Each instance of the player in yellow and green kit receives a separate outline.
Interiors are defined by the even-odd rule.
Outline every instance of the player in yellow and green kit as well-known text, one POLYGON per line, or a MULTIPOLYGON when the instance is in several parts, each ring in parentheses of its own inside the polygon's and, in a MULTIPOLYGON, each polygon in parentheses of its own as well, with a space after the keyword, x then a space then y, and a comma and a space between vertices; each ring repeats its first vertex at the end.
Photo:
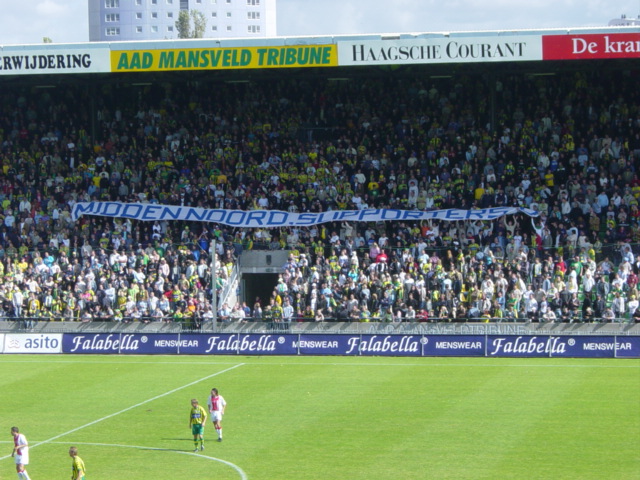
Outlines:
POLYGON ((207 418, 207 410, 200 406, 197 399, 191 399, 191 405, 192 407, 190 411, 189 425, 191 428, 194 439, 194 452, 198 452, 198 442, 200 445, 200 450, 204 450, 204 429, 207 418))
POLYGON ((78 451, 77 447, 72 446, 69 450, 69 456, 73 459, 72 468, 72 473, 71 480, 85 480, 85 466, 83 461, 78 455, 78 451))

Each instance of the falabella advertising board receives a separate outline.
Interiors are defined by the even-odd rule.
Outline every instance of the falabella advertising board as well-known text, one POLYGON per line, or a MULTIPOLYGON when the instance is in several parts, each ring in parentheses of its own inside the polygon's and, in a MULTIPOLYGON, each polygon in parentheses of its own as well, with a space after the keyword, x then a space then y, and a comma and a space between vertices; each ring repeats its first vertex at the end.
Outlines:
POLYGON ((104 354, 114 353, 125 354, 190 354, 205 355, 209 354, 226 355, 294 355, 298 354, 295 346, 299 335, 242 334, 103 334, 65 334, 63 341, 63 353, 104 354))
POLYGON ((395 356, 418 357, 424 356, 517 357, 640 358, 640 336, 618 336, 476 335, 445 335, 303 334, 166 334, 71 333, 62 335, 62 340, 53 335, 11 335, 13 348, 9 349, 5 340, 4 353, 16 353, 37 352, 39 348, 46 349, 46 353, 60 353, 60 343, 62 353, 81 354, 141 354, 242 355, 325 355, 348 356, 395 356), (28 340, 30 347, 25 346, 28 340))
POLYGON ((423 356, 485 356, 486 340, 485 336, 471 335, 460 335, 452 336, 449 335, 445 336, 425 336, 423 343, 423 356))
POLYGON ((400 335, 294 334, 164 334, 75 333, 71 334, 13 333, 0 335, 0 352, 7 354, 18 353, 50 354, 63 353, 97 354, 232 355, 301 355, 368 356, 499 357, 616 358, 640 358, 640 336, 580 336, 560 335, 556 336, 538 335, 400 335))
POLYGON ((487 356, 506 357, 576 357, 609 358, 617 357, 632 358, 640 358, 640 337, 585 336, 488 336, 487 343, 487 356))

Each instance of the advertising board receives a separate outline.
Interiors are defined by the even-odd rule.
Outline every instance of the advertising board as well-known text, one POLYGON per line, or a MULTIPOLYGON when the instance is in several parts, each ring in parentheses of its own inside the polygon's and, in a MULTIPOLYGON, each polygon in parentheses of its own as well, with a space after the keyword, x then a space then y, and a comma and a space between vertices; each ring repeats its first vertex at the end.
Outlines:
POLYGON ((9 333, 3 336, 4 344, 2 349, 3 353, 19 353, 42 354, 49 354, 62 353, 63 334, 24 333, 17 334, 9 333))
POLYGON ((336 334, 278 334, 272 333, 256 334, 226 333, 150 334, 134 333, 77 333, 55 334, 33 333, 0 334, 0 353, 31 353, 175 355, 295 355, 376 356, 417 357, 429 356, 438 357, 524 357, 599 358, 640 358, 640 336, 588 335, 462 335, 336 334))

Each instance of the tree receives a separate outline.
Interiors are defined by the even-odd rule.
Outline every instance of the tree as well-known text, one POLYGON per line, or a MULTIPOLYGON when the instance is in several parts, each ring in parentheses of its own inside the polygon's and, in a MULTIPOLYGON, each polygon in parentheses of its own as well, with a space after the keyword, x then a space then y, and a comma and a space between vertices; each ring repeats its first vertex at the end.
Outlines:
POLYGON ((206 27, 206 19, 204 15, 201 11, 191 10, 181 10, 175 25, 178 32, 178 38, 184 39, 191 38, 203 38, 206 27))
POLYGON ((189 12, 186 10, 181 10, 175 25, 178 32, 178 38, 191 38, 191 32, 189 12))
POLYGON ((205 16, 201 11, 191 10, 191 15, 194 25, 193 38, 203 38, 205 32, 206 26, 206 20, 205 16))
POLYGON ((43 37, 43 43, 53 43, 52 39, 49 37, 43 37))

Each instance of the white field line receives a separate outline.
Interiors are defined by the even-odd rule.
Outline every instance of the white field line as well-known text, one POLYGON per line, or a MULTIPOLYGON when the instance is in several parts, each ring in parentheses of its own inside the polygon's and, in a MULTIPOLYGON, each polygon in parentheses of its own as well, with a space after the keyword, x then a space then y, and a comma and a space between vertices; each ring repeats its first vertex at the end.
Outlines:
MULTIPOLYGON (((232 468, 238 472, 242 480, 248 480, 248 476, 246 474, 241 468, 234 464, 225 460, 200 453, 173 450, 166 448, 116 444, 100 443, 84 442, 74 442, 75 445, 99 446, 119 448, 130 448, 143 450, 160 451, 164 451, 177 454, 190 455, 203 458, 222 463, 232 468)), ((49 444, 59 444, 68 445, 68 442, 60 442, 50 441, 49 444)), ((0 441, 0 444, 12 444, 12 441, 0 441)))
MULTIPOLYGON (((199 453, 179 451, 175 451, 170 449, 141 446, 127 445, 115 444, 99 443, 75 442, 75 444, 93 446, 101 446, 123 448, 131 448, 143 450, 162 451, 186 455, 189 455, 200 458, 204 458, 224 464, 236 470, 240 476, 242 480, 246 480, 249 478, 241 468, 234 464, 225 460, 199 453)), ((68 442, 49 442, 54 443, 66 444, 68 442)))
MULTIPOLYGON (((244 363, 240 365, 261 365, 296 366, 325 365, 332 366, 389 367, 401 366, 406 367, 432 367, 497 368, 505 368, 509 367, 522 368, 640 368, 640 365, 635 362, 638 358, 612 359, 606 359, 623 362, 630 361, 630 365, 594 365, 588 362, 584 364, 513 364, 509 365, 493 364, 463 363, 369 363, 343 362, 339 363, 333 362, 256 362, 244 363)), ((231 362, 213 362, 207 361, 197 362, 193 361, 189 362, 151 361, 131 361, 127 362, 109 361, 95 361, 82 363, 99 365, 106 364, 132 365, 141 364, 193 365, 225 365, 234 364, 231 362)), ((48 363, 65 363, 74 364, 81 360, 68 360, 46 359, 40 360, 0 360, 0 364, 7 363, 31 364, 48 363)), ((549 358, 532 358, 532 360, 549 360, 549 358)), ((372 357, 356 357, 363 359, 369 359, 372 357)), ((423 357, 427 359, 432 357, 423 357)))
MULTIPOLYGON (((151 398, 144 401, 121 410, 93 421, 81 426, 55 436, 43 441, 30 445, 30 448, 34 448, 40 445, 46 444, 65 436, 75 432, 126 412, 161 398, 199 383, 203 381, 214 377, 232 370, 245 364, 241 363, 197 380, 185 385, 176 388, 151 398)), ((5 456, 0 457, 0 461, 9 458, 10 454, 5 456)))

